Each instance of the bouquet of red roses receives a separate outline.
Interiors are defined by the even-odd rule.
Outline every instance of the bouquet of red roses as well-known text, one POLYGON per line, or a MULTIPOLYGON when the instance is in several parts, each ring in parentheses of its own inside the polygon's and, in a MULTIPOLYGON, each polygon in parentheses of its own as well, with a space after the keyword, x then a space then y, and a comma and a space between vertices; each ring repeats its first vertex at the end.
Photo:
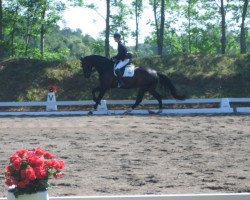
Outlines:
POLYGON ((5 166, 5 172, 4 176, 6 180, 5 184, 8 186, 11 186, 10 192, 13 192, 15 196, 23 194, 28 194, 35 193, 39 191, 46 191, 49 185, 47 180, 51 177, 57 178, 62 176, 61 170, 64 168, 64 162, 61 160, 55 159, 53 155, 49 152, 41 148, 38 147, 31 150, 23 149, 16 151, 10 158, 10 164, 7 166, 5 166))

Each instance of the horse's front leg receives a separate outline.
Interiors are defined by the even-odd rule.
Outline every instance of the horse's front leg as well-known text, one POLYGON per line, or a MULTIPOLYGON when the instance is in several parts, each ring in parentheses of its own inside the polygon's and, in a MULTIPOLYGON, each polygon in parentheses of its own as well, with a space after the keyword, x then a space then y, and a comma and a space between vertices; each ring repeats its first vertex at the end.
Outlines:
POLYGON ((100 86, 97 87, 92 90, 92 95, 94 103, 95 102, 97 102, 97 99, 95 93, 99 91, 100 91, 100 86))
POLYGON ((94 105, 94 109, 97 109, 97 107, 100 103, 107 89, 105 88, 100 88, 100 90, 98 91, 100 91, 98 96, 95 102, 97 103, 94 105))

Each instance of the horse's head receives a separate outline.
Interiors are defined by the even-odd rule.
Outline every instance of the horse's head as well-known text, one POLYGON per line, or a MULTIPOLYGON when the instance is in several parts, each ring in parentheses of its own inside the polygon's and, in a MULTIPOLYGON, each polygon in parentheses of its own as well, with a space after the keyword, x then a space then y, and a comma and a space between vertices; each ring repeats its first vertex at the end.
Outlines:
POLYGON ((81 61, 81 66, 83 70, 85 78, 89 78, 92 72, 92 65, 94 65, 90 62, 90 58, 89 60, 88 57, 85 57, 80 59, 81 61))

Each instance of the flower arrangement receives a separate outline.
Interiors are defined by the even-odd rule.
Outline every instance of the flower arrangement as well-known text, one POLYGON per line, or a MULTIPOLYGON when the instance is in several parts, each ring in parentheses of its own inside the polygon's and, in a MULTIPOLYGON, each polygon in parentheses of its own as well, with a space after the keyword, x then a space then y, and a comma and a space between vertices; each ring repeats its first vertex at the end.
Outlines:
POLYGON ((14 154, 10 156, 10 162, 8 166, 5 166, 5 171, 4 175, 5 179, 5 184, 10 187, 9 191, 14 193, 16 197, 23 194, 30 194, 35 193, 41 191, 46 191, 49 186, 48 181, 49 177, 53 177, 57 178, 62 176, 61 170, 64 168, 64 162, 61 160, 55 159, 53 154, 41 148, 38 147, 31 150, 23 149, 18 150, 14 154))
POLYGON ((54 84, 50 84, 48 87, 49 92, 55 92, 56 94, 57 90, 57 86, 54 84))

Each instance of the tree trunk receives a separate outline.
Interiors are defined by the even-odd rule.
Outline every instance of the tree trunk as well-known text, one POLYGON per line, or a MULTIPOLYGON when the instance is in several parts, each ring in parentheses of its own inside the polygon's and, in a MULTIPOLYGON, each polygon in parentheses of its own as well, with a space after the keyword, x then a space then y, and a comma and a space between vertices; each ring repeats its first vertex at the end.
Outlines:
POLYGON ((193 53, 191 51, 191 0, 189 0, 188 3, 188 50, 189 54, 193 53))
POLYGON ((225 18, 226 14, 223 0, 221 0, 220 12, 221 14, 221 54, 225 54, 226 50, 226 22, 225 18))
POLYGON ((138 9, 139 11, 138 6, 139 6, 138 3, 139 0, 136 0, 135 5, 135 9, 136 23, 135 37, 136 39, 135 50, 137 53, 138 49, 138 40, 139 30, 138 32, 139 26, 139 18, 138 20, 139 16, 138 11, 139 13, 138 9))
POLYGON ((28 19, 27 23, 26 32, 25 47, 25 53, 24 53, 26 57, 28 54, 29 44, 31 35, 30 30, 30 19, 28 19))
POLYGON ((158 53, 159 55, 159 42, 160 44, 159 40, 160 36, 159 38, 159 28, 157 16, 157 0, 154 0, 153 9, 155 22, 156 34, 157 45, 158 53))
POLYGON ((106 24, 105 39, 105 55, 108 59, 110 56, 110 49, 109 44, 110 28, 110 0, 107 0, 106 3, 107 3, 106 12, 106 24))
POLYGON ((3 56, 4 52, 4 47, 3 43, 4 45, 4 41, 3 26, 3 13, 2 0, 0 0, 0 58, 3 56))
POLYGON ((19 6, 17 5, 16 4, 15 15, 12 26, 11 37, 11 54, 14 58, 15 54, 15 48, 14 44, 16 31, 16 26, 18 14, 19 6))
POLYGON ((45 4, 42 10, 41 16, 41 20, 40 35, 40 53, 42 60, 44 57, 44 46, 45 30, 45 16, 46 10, 46 6, 45 4))
POLYGON ((165 17, 165 0, 161 0, 161 17, 160 26, 159 37, 159 41, 158 54, 162 56, 163 52, 163 48, 164 34, 165 17))
POLYGON ((245 20, 248 6, 249 0, 244 0, 244 4, 243 8, 242 17, 241 27, 240 34, 240 50, 241 54, 243 54, 247 52, 246 42, 245 33, 245 20))
POLYGON ((135 51, 138 51, 139 39, 139 23, 142 10, 142 0, 135 0, 134 4, 135 6, 135 15, 136 21, 135 19, 136 24, 135 35, 135 51))

